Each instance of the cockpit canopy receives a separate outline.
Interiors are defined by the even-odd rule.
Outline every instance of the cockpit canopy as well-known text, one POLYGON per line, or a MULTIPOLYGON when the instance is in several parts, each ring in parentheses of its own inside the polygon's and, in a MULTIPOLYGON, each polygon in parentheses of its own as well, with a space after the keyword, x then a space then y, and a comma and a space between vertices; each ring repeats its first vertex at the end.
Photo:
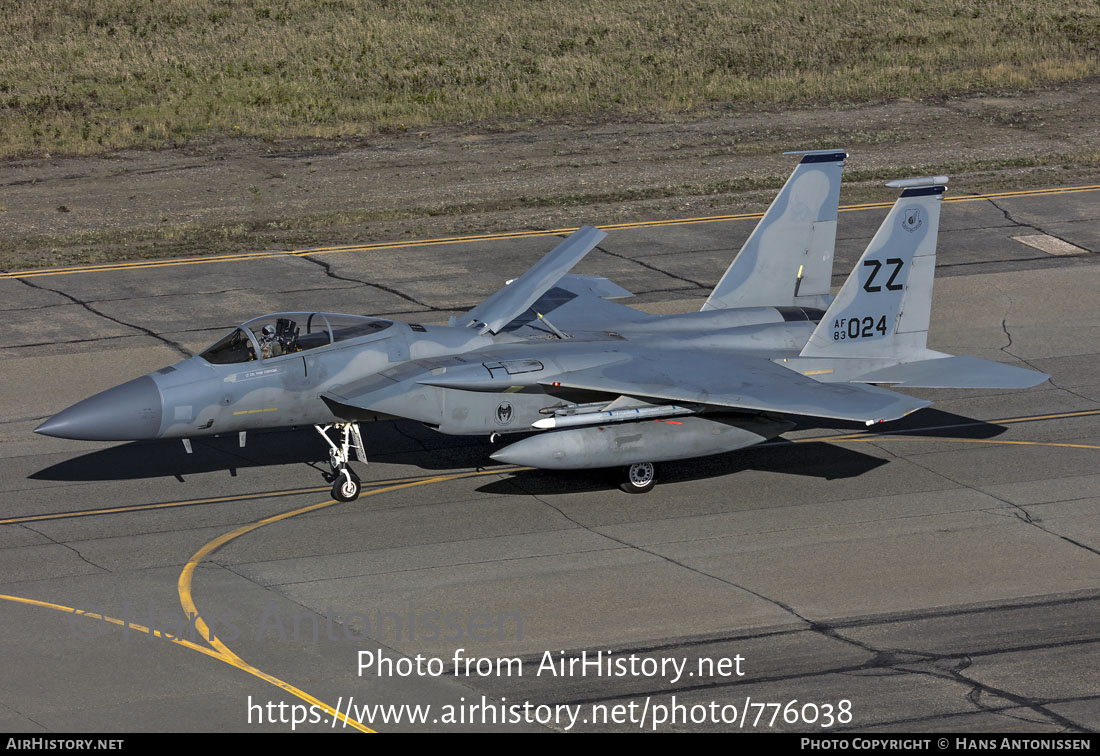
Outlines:
POLYGON ((324 313, 278 313, 255 318, 235 329, 199 355, 211 364, 227 364, 242 363, 259 359, 269 359, 327 346, 332 344, 378 333, 393 325, 392 321, 355 315, 324 313))

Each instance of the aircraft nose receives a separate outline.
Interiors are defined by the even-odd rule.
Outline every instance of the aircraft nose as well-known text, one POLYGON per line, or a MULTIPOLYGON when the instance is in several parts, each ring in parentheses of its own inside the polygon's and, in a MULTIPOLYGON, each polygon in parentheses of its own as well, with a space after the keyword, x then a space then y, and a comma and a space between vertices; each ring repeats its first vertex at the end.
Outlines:
POLYGON ((107 390, 81 401, 53 416, 34 429, 36 433, 61 438, 106 441, 151 439, 156 437, 160 428, 162 416, 162 403, 159 389, 151 377, 143 376, 107 390))

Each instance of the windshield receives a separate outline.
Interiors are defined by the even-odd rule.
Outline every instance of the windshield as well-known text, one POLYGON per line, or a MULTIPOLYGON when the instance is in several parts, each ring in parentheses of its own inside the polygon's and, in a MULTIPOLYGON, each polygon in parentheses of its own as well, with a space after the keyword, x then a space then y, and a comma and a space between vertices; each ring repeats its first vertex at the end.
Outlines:
POLYGON ((263 360, 326 346, 330 343, 329 327, 323 315, 316 313, 278 313, 254 319, 245 323, 243 327, 249 329, 256 338, 263 360))
POLYGON ((269 359, 314 349, 338 342, 378 333, 393 325, 392 321, 355 315, 316 313, 278 313, 255 318, 238 327, 199 355, 212 364, 226 364, 241 363, 259 359, 269 359))
POLYGON ((392 321, 368 317, 342 314, 332 314, 326 313, 326 317, 331 325, 334 341, 338 342, 376 333, 392 326, 392 321))
POLYGON ((246 332, 241 328, 236 328, 202 353, 200 357, 213 364, 229 364, 245 362, 256 359, 255 351, 251 340, 246 332))

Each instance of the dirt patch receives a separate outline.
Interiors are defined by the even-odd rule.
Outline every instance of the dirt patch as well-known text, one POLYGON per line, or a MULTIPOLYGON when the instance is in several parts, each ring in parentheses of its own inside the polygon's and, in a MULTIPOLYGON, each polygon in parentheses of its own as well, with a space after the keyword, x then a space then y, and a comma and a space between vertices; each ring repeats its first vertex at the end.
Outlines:
POLYGON ((232 139, 159 152, 125 151, 102 157, 6 161, 0 186, 0 267, 6 270, 102 261, 275 249, 537 228, 552 228, 754 210, 766 206, 791 169, 793 160, 780 154, 783 150, 842 147, 851 153, 841 202, 891 199, 881 182, 892 177, 949 173, 953 194, 1100 182, 1100 82, 1094 81, 1014 98, 980 98, 932 103, 904 102, 846 108, 761 112, 694 122, 560 123, 506 133, 481 133, 444 129, 384 136, 355 144, 308 140, 278 142, 232 139))

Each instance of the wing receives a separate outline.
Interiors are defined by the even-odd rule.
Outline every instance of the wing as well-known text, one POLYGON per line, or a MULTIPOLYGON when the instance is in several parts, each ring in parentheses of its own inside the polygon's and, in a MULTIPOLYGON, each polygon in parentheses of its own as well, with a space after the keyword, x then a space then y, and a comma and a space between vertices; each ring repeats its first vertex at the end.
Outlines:
POLYGON ((582 226, 522 275, 470 310, 464 318, 467 325, 482 324, 485 332, 499 333, 506 325, 519 316, 548 291, 575 265, 606 236, 605 232, 590 226, 582 226))
POLYGON ((821 383, 761 358, 710 354, 676 350, 645 350, 618 362, 561 374, 538 381, 546 387, 561 387, 634 397, 757 411, 766 411, 871 423, 897 419, 932 403, 871 386, 841 383, 821 383))

